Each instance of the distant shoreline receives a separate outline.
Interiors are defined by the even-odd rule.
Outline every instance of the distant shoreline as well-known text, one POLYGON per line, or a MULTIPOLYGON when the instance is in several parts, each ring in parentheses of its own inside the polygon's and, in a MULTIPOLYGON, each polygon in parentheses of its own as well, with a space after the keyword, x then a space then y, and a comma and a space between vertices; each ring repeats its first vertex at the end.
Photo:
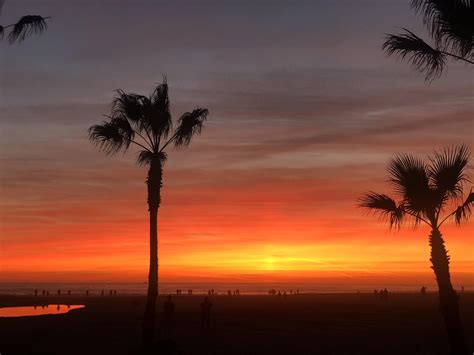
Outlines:
MULTIPOLYGON (((41 301, 46 300, 56 301, 60 300, 61 302, 76 299, 103 299, 126 298, 146 298, 146 293, 129 293, 123 292, 116 295, 111 295, 107 292, 102 295, 96 292, 94 293, 89 293, 89 295, 74 293, 70 295, 66 294, 57 295, 57 294, 44 295, 24 294, 14 294, 0 293, 0 307, 2 306, 1 301, 4 299, 29 299, 41 301)), ((255 297, 276 298, 274 299, 287 297, 288 298, 302 297, 321 296, 333 296, 370 295, 377 296, 377 293, 367 291, 363 292, 301 292, 298 294, 291 294, 271 295, 263 293, 242 293, 239 295, 229 295, 225 293, 216 293, 210 297, 224 298, 255 297)), ((177 295, 174 293, 167 293, 161 292, 158 297, 166 297, 170 295, 174 298, 182 299, 209 296, 209 294, 203 292, 199 293, 177 295)), ((405 295, 409 296, 414 295, 421 295, 419 291, 388 291, 392 295, 405 295)), ((474 290, 465 290, 464 292, 458 291, 458 294, 474 294, 474 290)), ((438 294, 438 290, 433 290, 429 291, 426 291, 426 294, 433 295, 438 294)))
MULTIPOLYGON (((354 294, 359 293, 370 294, 377 290, 387 288, 390 292, 414 294, 419 293, 422 286, 427 287, 427 293, 437 292, 436 285, 427 284, 413 285, 388 284, 366 285, 347 285, 308 283, 267 283, 263 284, 230 282, 226 283, 202 283, 198 282, 192 283, 164 283, 160 284, 159 293, 163 295, 176 294, 176 290, 180 289, 184 298, 191 289, 193 294, 206 295, 210 289, 220 295, 239 290, 241 295, 268 295, 269 290, 275 290, 282 293, 286 292, 289 295, 298 291, 305 294, 354 294)), ((42 291, 49 292, 50 296, 57 295, 57 291, 61 290, 62 295, 66 296, 69 290, 73 296, 82 296, 88 291, 90 296, 101 296, 102 290, 107 297, 111 290, 116 290, 118 295, 146 295, 147 283, 57 283, 0 283, 0 295, 32 296, 37 289, 38 297, 42 296, 42 291)), ((474 292, 474 285, 466 284, 463 292, 474 292)), ((461 285, 455 285, 456 290, 461 293, 461 285)))

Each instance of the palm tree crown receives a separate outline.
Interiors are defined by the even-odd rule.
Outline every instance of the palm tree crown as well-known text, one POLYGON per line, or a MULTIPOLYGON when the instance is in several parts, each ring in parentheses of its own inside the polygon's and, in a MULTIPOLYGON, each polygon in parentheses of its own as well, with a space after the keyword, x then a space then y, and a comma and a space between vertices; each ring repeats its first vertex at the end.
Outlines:
POLYGON ((102 124, 91 126, 89 130, 89 139, 108 154, 113 154, 122 150, 126 152, 132 143, 140 148, 137 158, 138 165, 149 165, 153 159, 158 159, 162 162, 166 160, 165 148, 172 143, 177 148, 188 146, 194 134, 200 133, 209 111, 204 108, 197 108, 192 111, 182 114, 178 121, 178 125, 174 129, 170 109, 170 104, 168 94, 168 86, 165 78, 154 90, 151 95, 145 96, 134 93, 127 93, 122 90, 117 90, 117 94, 113 102, 111 112, 102 124))
POLYGON ((398 34, 388 34, 382 47, 388 55, 396 54, 405 59, 417 70, 424 73, 427 81, 431 81, 440 76, 446 64, 447 58, 465 62, 474 65, 474 0, 411 0, 411 6, 422 18, 424 24, 433 41, 433 45, 429 44, 412 32, 404 28, 404 33, 398 34))
POLYGON ((435 153, 427 162, 413 156, 406 154, 396 156, 389 165, 388 170, 391 177, 389 181, 393 185, 395 193, 400 197, 398 202, 386 195, 373 192, 366 194, 360 201, 360 206, 375 212, 388 219, 391 227, 398 227, 410 217, 416 225, 422 222, 427 224, 433 228, 438 228, 447 220, 452 217, 458 224, 469 217, 471 213, 471 208, 474 203, 474 194, 472 190, 464 201, 450 212, 445 213, 446 208, 459 201, 462 197, 464 184, 469 181, 465 172, 470 156, 469 150, 464 145, 445 149, 444 151, 435 153))

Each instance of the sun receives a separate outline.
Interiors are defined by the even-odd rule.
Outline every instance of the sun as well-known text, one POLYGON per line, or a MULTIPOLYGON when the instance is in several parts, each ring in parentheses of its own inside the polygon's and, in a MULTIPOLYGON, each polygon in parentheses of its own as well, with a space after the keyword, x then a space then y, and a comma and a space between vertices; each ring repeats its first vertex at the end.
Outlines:
POLYGON ((265 271, 266 270, 271 271, 275 270, 275 258, 271 257, 268 257, 264 259, 264 263, 263 263, 265 271))

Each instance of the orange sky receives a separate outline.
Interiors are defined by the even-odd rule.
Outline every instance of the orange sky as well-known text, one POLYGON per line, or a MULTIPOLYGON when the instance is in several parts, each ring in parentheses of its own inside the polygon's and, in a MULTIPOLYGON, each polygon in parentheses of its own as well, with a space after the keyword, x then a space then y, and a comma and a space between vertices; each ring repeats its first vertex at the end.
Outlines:
MULTIPOLYGON (((41 13, 54 18, 45 34, 14 47, 2 42, 0 65, 2 117, 0 129, 0 281, 145 281, 148 261, 148 227, 145 184, 146 170, 134 165, 135 151, 109 158, 94 149, 87 139, 87 128, 103 119, 116 88, 147 94, 167 74, 174 116, 200 105, 210 109, 207 127, 188 149, 170 153, 165 168, 163 201, 159 216, 160 270, 161 280, 236 280, 247 281, 296 280, 350 284, 398 282, 416 285, 434 282, 429 263, 428 230, 404 228, 398 233, 356 207, 358 198, 368 190, 388 192, 386 166, 396 151, 423 155, 460 142, 474 148, 472 82, 470 68, 452 64, 442 78, 429 85, 405 64, 386 57, 381 50, 383 34, 401 26, 425 33, 419 21, 404 2, 364 1, 355 8, 332 1, 303 2, 299 7, 276 1, 268 8, 256 2, 202 2, 187 12, 173 2, 161 7, 147 0, 123 10, 106 2, 67 5, 57 0, 42 2, 26 1, 7 8, 12 19, 24 13, 41 13), (159 10, 159 24, 150 17, 159 10)), ((473 284, 474 269, 473 222, 460 227, 448 225, 442 228, 451 255, 454 285, 473 284)))
MULTIPOLYGON (((378 280, 401 282, 412 284, 433 282, 429 265, 428 230, 422 227, 414 231, 408 227, 397 233, 356 207, 356 200, 360 193, 370 188, 385 191, 383 183, 385 173, 382 167, 373 173, 375 182, 361 171, 372 171, 369 165, 326 168, 260 169, 258 175, 251 169, 238 173, 234 170, 216 168, 205 171, 172 169, 188 151, 172 153, 166 166, 163 202, 159 218, 161 280, 240 280, 256 282, 295 279, 306 281, 335 280, 342 283, 361 283, 378 280)), ((94 174, 95 178, 69 191, 67 176, 76 172, 65 172, 43 196, 47 200, 31 198, 29 207, 23 205, 3 210, 2 234, 9 237, 2 239, 2 281, 141 281, 146 279, 148 258, 146 201, 144 179, 145 170, 135 167, 126 157, 103 159, 101 173, 94 174)), ((454 280, 466 285, 472 281, 473 251, 471 238, 474 226, 470 223, 462 227, 447 225, 443 230, 452 259, 454 280)), ((11 186, 12 202, 22 186, 11 186)), ((87 179, 85 174, 73 180, 87 179)))

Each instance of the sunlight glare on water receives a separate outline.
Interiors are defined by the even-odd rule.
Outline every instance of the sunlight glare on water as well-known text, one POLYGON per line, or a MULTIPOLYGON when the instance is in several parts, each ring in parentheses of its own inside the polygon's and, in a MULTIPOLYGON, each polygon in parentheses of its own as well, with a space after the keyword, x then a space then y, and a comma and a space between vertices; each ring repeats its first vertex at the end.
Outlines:
POLYGON ((0 308, 0 317, 12 317, 33 316, 46 315, 57 314, 61 314, 69 312, 70 310, 77 309, 85 307, 84 305, 66 305, 63 304, 59 305, 50 305, 34 306, 12 307, 6 307, 0 308))

